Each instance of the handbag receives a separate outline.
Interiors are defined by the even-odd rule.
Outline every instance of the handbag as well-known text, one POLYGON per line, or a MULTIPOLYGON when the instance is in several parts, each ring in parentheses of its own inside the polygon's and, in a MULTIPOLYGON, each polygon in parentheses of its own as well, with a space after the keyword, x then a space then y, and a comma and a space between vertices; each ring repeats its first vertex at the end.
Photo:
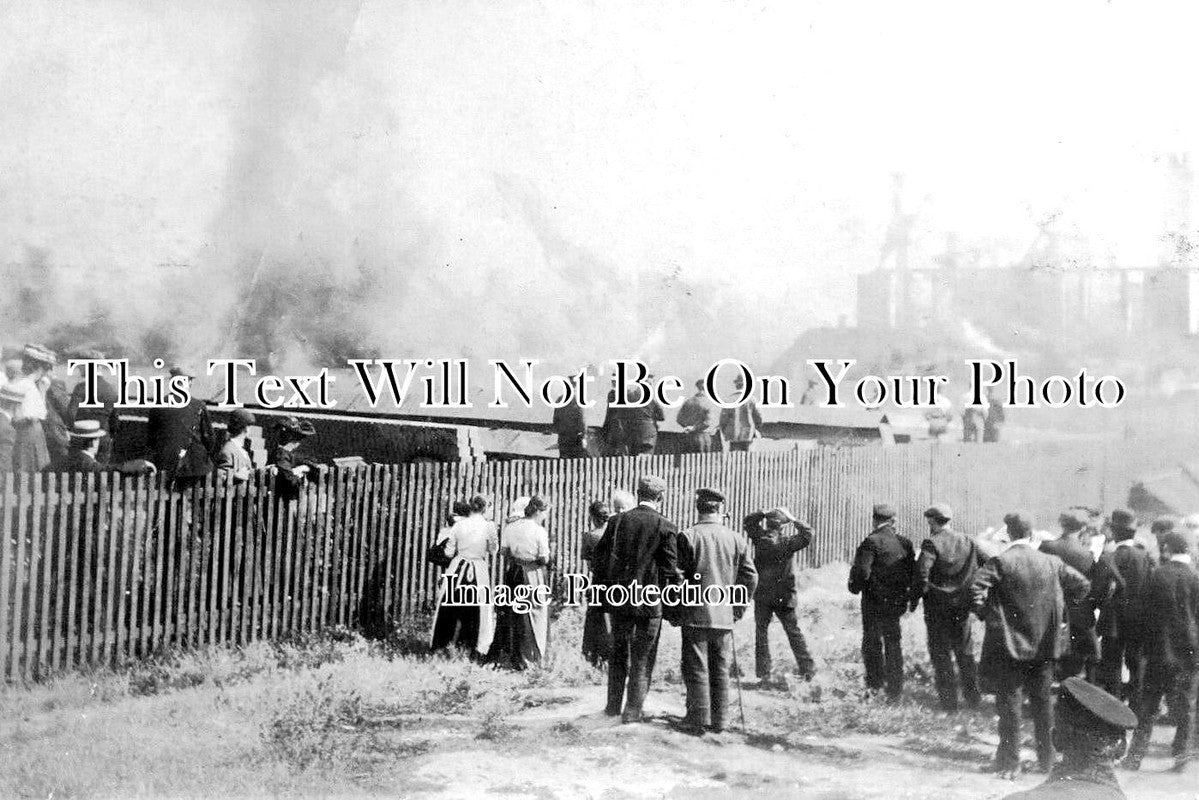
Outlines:
POLYGON ((447 538, 433 544, 427 549, 426 558, 430 565, 445 569, 448 567, 452 559, 446 552, 446 545, 450 540, 447 538))

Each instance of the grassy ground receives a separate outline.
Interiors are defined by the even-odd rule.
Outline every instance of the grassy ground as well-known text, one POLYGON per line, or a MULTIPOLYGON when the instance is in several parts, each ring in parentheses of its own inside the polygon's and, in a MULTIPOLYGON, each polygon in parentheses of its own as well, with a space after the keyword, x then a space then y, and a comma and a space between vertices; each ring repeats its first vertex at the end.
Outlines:
MULTIPOLYGON (((990 712, 944 716, 933 709, 921 620, 910 616, 904 622, 909 679, 903 702, 889 707, 861 690, 856 604, 843 590, 844 567, 830 567, 805 574, 802 625, 818 658, 819 677, 785 687, 745 689, 746 730, 698 740, 672 732, 662 721, 623 727, 602 716, 603 675, 586 664, 578 653, 582 614, 567 608, 555 620, 550 664, 518 674, 479 666, 464 658, 415 655, 425 631, 418 624, 383 643, 369 643, 354 635, 335 632, 307 641, 187 654, 124 671, 69 676, 27 689, 9 688, 0 694, 0 797, 137 797, 500 796, 509 797, 774 796, 782 792, 813 797, 999 797, 1015 788, 977 772, 995 747, 995 724, 990 712)), ((677 677, 679 631, 664 631, 649 712, 661 715, 682 713, 682 690, 677 677)), ((752 673, 752 620, 737 627, 738 661, 752 673)), ((784 677, 793 663, 777 630, 774 645, 778 677, 784 677)))

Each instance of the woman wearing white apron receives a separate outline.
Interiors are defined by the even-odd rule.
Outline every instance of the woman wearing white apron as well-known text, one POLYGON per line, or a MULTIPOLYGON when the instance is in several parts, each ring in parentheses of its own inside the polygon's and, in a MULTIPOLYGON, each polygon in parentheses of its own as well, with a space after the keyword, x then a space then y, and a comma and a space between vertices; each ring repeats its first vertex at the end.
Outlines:
MULTIPOLYGON (((522 585, 533 587, 548 585, 548 567, 550 556, 548 535, 543 525, 547 516, 548 504, 539 496, 533 496, 528 500, 524 518, 510 524, 504 530, 502 551, 506 561, 504 583, 512 589, 522 585)), ((541 662, 547 655, 549 632, 549 606, 534 603, 525 614, 510 608, 509 641, 506 648, 514 666, 519 669, 541 662)))
POLYGON ((495 524, 482 516, 488 506, 486 499, 476 495, 469 505, 455 503, 453 523, 439 534, 438 543, 443 545, 445 555, 452 558, 442 575, 430 646, 435 651, 455 644, 471 648, 480 656, 486 655, 490 649, 495 630, 494 610, 489 597, 491 592, 489 558, 498 551, 498 538, 495 524), (469 605, 446 605, 447 595, 453 580, 460 595, 464 587, 467 591, 476 594, 476 603, 469 605))

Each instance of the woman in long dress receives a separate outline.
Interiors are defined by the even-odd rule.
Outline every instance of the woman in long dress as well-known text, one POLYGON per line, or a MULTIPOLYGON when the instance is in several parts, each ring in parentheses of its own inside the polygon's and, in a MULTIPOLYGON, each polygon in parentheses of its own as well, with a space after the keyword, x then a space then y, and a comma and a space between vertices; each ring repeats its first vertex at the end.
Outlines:
MULTIPOLYGON (((503 546, 501 551, 506 561, 504 582, 514 594, 521 585, 531 588, 518 591, 534 592, 536 586, 548 586, 548 568, 550 557, 548 535, 544 526, 549 507, 544 499, 535 495, 529 499, 524 511, 525 517, 508 525, 503 532, 503 546)), ((520 670, 541 662, 547 654, 549 635, 549 607, 531 600, 528 611, 508 608, 506 632, 509 641, 503 643, 514 667, 520 670)))
MULTIPOLYGON (((585 615, 582 646, 583 656, 594 666, 601 666, 610 658, 612 647, 612 635, 609 615, 599 606, 588 606, 585 615)), ((594 570, 592 562, 596 546, 602 537, 611 514, 611 510, 607 503, 601 500, 591 502, 589 513, 592 529, 584 533, 581 538, 581 558, 591 570, 594 580, 594 570)))
POLYGON ((485 498, 475 496, 469 504, 455 504, 454 522, 439 534, 438 544, 443 546, 445 555, 451 559, 441 578, 438 605, 435 613, 430 646, 435 651, 455 644, 470 648, 480 656, 486 655, 491 647, 495 631, 495 614, 489 597, 491 590, 489 559, 498 551, 498 538, 495 524, 483 516, 489 506, 485 498), (460 587, 475 587, 477 595, 472 605, 446 605, 451 579, 460 587))

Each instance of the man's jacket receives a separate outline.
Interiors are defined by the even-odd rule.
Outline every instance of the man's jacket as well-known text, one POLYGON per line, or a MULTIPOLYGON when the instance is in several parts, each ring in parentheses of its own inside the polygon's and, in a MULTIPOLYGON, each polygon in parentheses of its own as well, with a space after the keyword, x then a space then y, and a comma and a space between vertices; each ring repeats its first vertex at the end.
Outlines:
POLYGON ((916 565, 912 543, 895 532, 893 523, 889 522, 875 528, 858 547, 850 572, 848 590, 854 594, 862 594, 865 601, 872 604, 892 608, 901 613, 906 609, 911 594, 916 565))
POLYGON ((797 602, 797 595, 795 554, 810 545, 812 530, 805 526, 788 533, 787 526, 771 530, 766 527, 764 513, 756 512, 747 516, 744 521, 744 528, 753 546, 753 559, 758 575, 758 585, 755 595, 755 601, 782 607, 794 607, 797 602))
POLYGON ((1155 569, 1149 579, 1145 594, 1145 651, 1149 669, 1160 670, 1170 673, 1195 670, 1199 665, 1199 576, 1189 564, 1176 561, 1168 561, 1155 569))
MULTIPOLYGON (((678 527, 656 510, 646 505, 639 505, 629 511, 616 515, 610 520, 597 546, 592 564, 597 584, 631 586, 664 586, 680 582, 677 553, 678 527)), ((661 617, 662 609, 660 602, 652 605, 631 605, 610 606, 605 609, 614 614, 638 617, 661 617)))
MULTIPOLYGON (((719 515, 705 515, 692 527, 681 533, 678 538, 678 560, 683 582, 699 587, 701 599, 708 597, 704 592, 710 587, 720 587, 728 600, 729 587, 742 586, 746 599, 752 597, 758 578, 746 539, 741 535, 723 525, 719 515)), ((677 620, 684 626, 727 630, 732 629, 735 618, 744 607, 727 603, 705 603, 698 606, 687 605, 678 608, 677 620)))
POLYGON ((969 590, 978 568, 984 559, 974 539, 951 529, 945 528, 923 540, 917 567, 913 596, 924 598, 926 611, 933 609, 955 609, 968 608, 970 601, 969 590))

